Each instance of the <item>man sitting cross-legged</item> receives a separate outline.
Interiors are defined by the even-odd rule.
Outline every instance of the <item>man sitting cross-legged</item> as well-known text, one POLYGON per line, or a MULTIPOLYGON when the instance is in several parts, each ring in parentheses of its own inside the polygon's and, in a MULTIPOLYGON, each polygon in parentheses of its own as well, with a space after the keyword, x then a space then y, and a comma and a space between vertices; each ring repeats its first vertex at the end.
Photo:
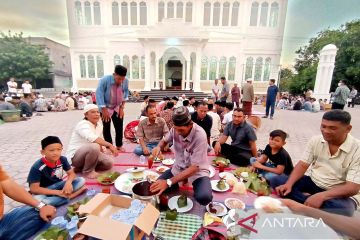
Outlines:
POLYGON ((284 176, 280 176, 273 179, 274 185, 278 194, 304 204, 311 207, 320 208, 326 211, 351 216, 359 204, 360 198, 360 141, 351 136, 350 133, 352 126, 350 125, 351 117, 348 112, 340 110, 332 110, 324 114, 322 120, 320 128, 322 135, 314 137, 309 141, 303 158, 295 167, 289 177, 284 176))
POLYGON ((147 118, 143 120, 139 123, 137 131, 136 136, 139 140, 139 145, 134 149, 134 153, 138 155, 150 155, 153 148, 157 146, 158 144, 169 131, 168 127, 164 119, 160 117, 157 117, 157 112, 156 107, 152 106, 153 105, 148 105, 145 109, 146 115, 147 113, 147 118))
POLYGON ((220 137, 219 141, 214 142, 214 150, 217 155, 220 153, 231 161, 233 164, 241 166, 247 166, 251 163, 249 161, 251 157, 257 156, 257 150, 255 140, 256 142, 257 138, 253 128, 246 122, 244 113, 241 108, 237 108, 233 110, 232 121, 226 125, 223 133, 220 137), (231 145, 225 143, 230 135, 232 140, 231 145))

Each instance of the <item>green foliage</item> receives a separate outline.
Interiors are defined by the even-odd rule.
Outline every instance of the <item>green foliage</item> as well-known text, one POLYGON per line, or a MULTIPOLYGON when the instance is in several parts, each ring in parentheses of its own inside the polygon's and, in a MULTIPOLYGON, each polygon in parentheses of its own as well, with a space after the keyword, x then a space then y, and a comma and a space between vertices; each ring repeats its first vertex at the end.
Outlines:
POLYGON ((39 79, 49 79, 49 70, 52 66, 52 63, 49 59, 48 55, 44 53, 44 48, 40 46, 32 45, 23 38, 22 33, 18 34, 11 34, 11 31, 7 34, 0 32, 0 82, 6 82, 10 77, 32 79, 34 80, 39 79))
POLYGON ((292 70, 287 68, 284 68, 280 70, 280 83, 279 88, 281 92, 288 91, 290 90, 289 86, 294 76, 294 74, 292 70))

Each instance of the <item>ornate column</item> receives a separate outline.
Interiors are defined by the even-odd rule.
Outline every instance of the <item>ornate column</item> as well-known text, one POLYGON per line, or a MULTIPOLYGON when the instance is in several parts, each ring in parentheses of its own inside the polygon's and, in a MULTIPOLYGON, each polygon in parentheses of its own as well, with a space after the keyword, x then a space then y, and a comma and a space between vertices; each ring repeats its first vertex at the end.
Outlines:
POLYGON ((190 90, 190 66, 191 62, 190 59, 190 55, 186 61, 186 86, 185 90, 190 90))
POLYGON ((201 60, 202 56, 201 52, 201 48, 198 47, 196 50, 196 55, 195 70, 195 74, 193 76, 193 90, 196 92, 201 91, 200 83, 201 67, 201 60))
POLYGON ((150 51, 147 49, 145 49, 145 77, 144 82, 145 80, 144 87, 143 91, 150 91, 151 89, 151 79, 150 72, 151 62, 151 58, 150 51))
POLYGON ((155 60, 155 80, 154 78, 155 85, 154 89, 159 89, 159 61, 158 56, 156 53, 155 60))

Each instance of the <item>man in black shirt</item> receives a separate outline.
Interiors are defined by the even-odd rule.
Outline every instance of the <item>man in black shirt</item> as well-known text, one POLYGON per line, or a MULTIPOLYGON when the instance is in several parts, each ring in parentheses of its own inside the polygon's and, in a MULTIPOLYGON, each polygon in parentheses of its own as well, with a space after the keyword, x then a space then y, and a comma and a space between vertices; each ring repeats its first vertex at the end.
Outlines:
POLYGON ((205 102, 200 102, 198 105, 196 110, 191 116, 192 121, 199 125, 200 126, 205 130, 207 136, 208 144, 210 144, 210 137, 211 133, 210 133, 212 126, 212 120, 211 116, 207 115, 208 109, 208 104, 205 102))

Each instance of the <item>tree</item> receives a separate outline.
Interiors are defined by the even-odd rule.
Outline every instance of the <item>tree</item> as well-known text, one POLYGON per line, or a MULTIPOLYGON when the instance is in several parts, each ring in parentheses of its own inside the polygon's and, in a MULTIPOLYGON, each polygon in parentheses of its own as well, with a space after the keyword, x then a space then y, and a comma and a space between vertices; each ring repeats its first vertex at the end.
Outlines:
POLYGON ((0 33, 0 81, 3 83, 7 81, 10 77, 25 79, 40 80, 49 79, 49 70, 52 66, 52 63, 49 59, 48 55, 44 53, 44 48, 40 46, 32 45, 23 38, 22 33, 18 34, 16 33, 12 35, 10 30, 8 34, 0 33))
POLYGON ((280 91, 287 91, 291 90, 289 88, 290 83, 292 80, 294 76, 294 74, 292 70, 288 68, 282 68, 280 71, 280 82, 279 87, 280 91))

